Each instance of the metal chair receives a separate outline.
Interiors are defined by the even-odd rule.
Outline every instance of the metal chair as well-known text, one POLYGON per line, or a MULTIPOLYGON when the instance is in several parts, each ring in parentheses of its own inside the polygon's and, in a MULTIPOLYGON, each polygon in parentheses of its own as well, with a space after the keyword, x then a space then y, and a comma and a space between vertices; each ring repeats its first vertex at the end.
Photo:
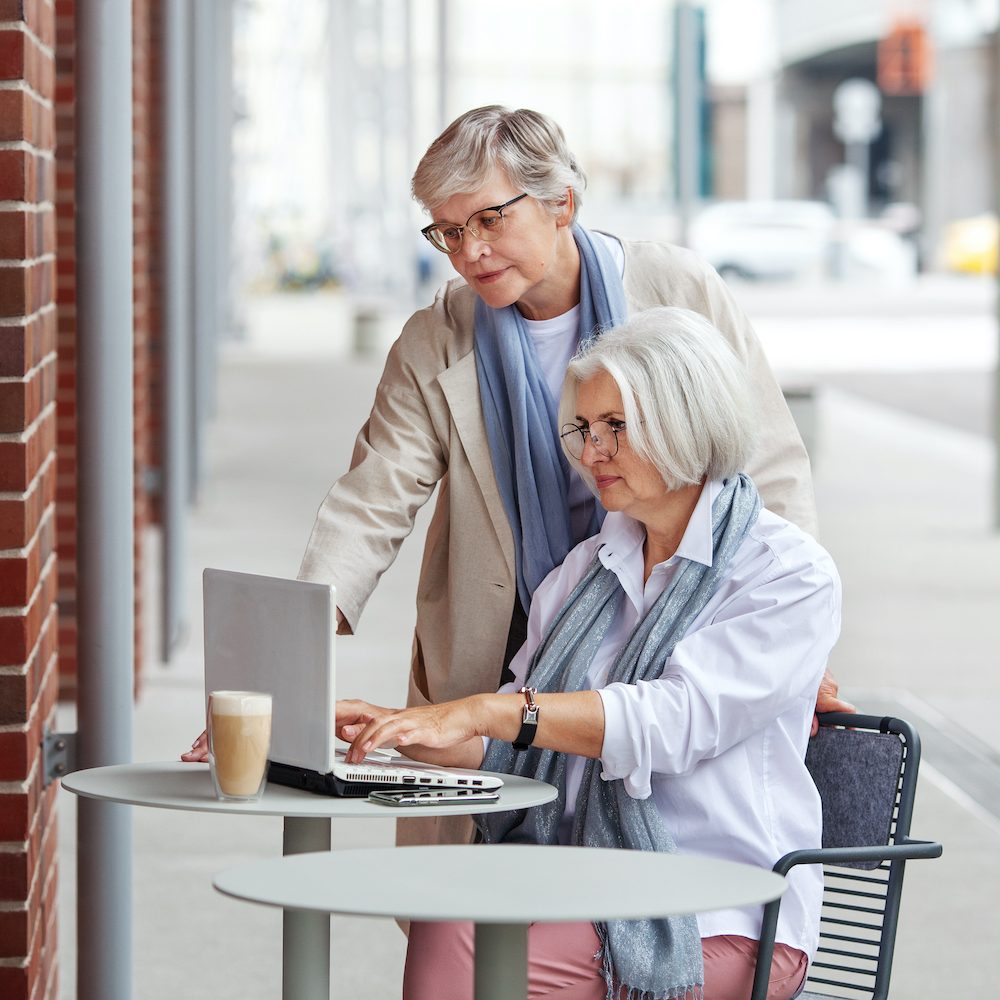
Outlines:
MULTIPOLYGON (((777 861, 772 870, 784 875, 799 864, 823 864, 825 882, 818 952, 811 966, 801 999, 835 997, 844 1000, 884 1000, 888 993, 905 864, 906 860, 941 857, 941 844, 910 839, 909 832, 919 765, 920 743, 915 729, 900 719, 829 712, 820 716, 820 732, 810 742, 805 762, 821 795, 823 815, 823 848, 793 851, 777 861)), ((781 899, 765 906, 752 1000, 765 1000, 781 899)))

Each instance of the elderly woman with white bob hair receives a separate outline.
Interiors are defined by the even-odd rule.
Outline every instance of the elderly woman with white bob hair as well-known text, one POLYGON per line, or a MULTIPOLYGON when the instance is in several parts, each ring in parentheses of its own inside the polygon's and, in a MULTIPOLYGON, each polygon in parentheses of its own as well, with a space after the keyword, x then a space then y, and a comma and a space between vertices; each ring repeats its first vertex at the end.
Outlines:
MULTIPOLYGON (((816 695, 840 622, 840 582, 830 557, 810 535, 762 506, 753 482, 742 471, 751 452, 752 408, 747 374, 722 335, 702 315, 665 306, 646 311, 592 341, 570 362, 560 402, 561 444, 608 512, 599 533, 577 545, 538 587, 530 607, 527 641, 511 663, 516 679, 496 692, 397 712, 354 700, 337 703, 337 733, 352 744, 349 761, 376 747, 394 746, 415 759, 527 775, 558 786, 557 800, 529 811, 480 817, 485 841, 554 843, 685 852, 768 867, 789 850, 820 845, 821 803, 803 762, 816 695)), ((665 920, 532 927, 529 933, 530 997, 745 999, 750 993, 762 909, 754 907, 665 920)), ((472 926, 461 924, 413 924, 403 990, 406 1000, 455 1000, 472 996, 472 926)), ((817 942, 822 876, 806 866, 794 872, 782 906, 769 997, 788 998, 798 993, 817 942)))

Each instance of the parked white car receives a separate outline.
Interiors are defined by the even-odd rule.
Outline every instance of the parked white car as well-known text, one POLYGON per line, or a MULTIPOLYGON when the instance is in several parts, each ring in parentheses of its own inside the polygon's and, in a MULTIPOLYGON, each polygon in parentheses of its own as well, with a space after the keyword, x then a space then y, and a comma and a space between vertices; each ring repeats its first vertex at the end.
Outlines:
POLYGON ((719 202, 704 209, 694 219, 689 230, 689 245, 716 268, 723 276, 735 276, 752 279, 806 277, 828 274, 831 266, 831 248, 837 224, 836 217, 830 207, 823 202, 786 200, 782 201, 735 201, 719 202))

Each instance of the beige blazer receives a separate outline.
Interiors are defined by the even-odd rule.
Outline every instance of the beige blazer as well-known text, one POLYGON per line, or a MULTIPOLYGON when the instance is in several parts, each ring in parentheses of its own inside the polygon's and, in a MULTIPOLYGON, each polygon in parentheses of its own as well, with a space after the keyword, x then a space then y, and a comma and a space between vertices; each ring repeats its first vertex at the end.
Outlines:
MULTIPOLYGON (((426 541, 417 592, 417 613, 409 691, 410 704, 447 700, 497 688, 516 594, 513 539, 495 479, 481 407, 473 345, 474 292, 458 278, 440 290, 433 304, 412 316, 390 351, 369 418, 357 437, 350 470, 336 481, 321 505, 300 569, 300 578, 335 584, 338 604, 352 632, 357 630, 367 600, 413 526, 415 514, 438 487, 438 499, 426 541)), ((756 451, 749 470, 767 507, 815 534, 815 512, 808 458, 784 399, 749 323, 714 270, 686 249, 650 242, 623 242, 625 257, 624 283, 630 313, 660 305, 683 306, 707 316, 726 336, 749 370, 758 406, 756 451)))

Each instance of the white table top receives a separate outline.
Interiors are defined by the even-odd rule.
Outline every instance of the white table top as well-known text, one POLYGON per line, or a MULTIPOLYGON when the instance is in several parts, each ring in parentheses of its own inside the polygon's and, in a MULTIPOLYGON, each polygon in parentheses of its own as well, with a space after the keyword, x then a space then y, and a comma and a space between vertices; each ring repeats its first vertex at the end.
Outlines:
POLYGON ((127 804, 170 809, 237 814, 329 818, 401 818, 496 812, 521 809, 555 799, 556 789, 551 785, 518 776, 502 775, 504 783, 497 803, 463 803, 454 805, 395 808, 369 802, 364 798, 331 797, 270 783, 259 802, 221 801, 215 798, 208 765, 180 762, 152 762, 109 766, 78 771, 62 778, 62 788, 84 797, 127 804))
POLYGON ((366 916, 385 916, 421 920, 470 920, 480 923, 560 922, 658 917, 758 904, 781 896, 786 880, 773 872, 742 864, 694 856, 593 848, 510 845, 437 845, 300 854, 233 867, 214 877, 213 884, 222 893, 253 902, 296 909, 366 916))

